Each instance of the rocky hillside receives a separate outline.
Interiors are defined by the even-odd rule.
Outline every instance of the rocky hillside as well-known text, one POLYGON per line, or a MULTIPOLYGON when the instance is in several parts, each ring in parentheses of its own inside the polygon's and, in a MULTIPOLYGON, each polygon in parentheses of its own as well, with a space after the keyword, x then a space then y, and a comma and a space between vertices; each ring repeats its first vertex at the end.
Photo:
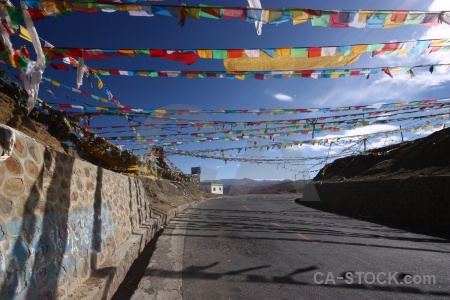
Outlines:
POLYGON ((335 160, 334 162, 324 167, 315 177, 313 181, 328 180, 340 181, 349 180, 358 180, 376 178, 401 178, 432 175, 450 175, 450 128, 446 128, 432 134, 427 137, 403 143, 381 148, 371 150, 372 153, 379 153, 382 155, 363 155, 351 156, 335 160))
POLYGON ((59 142, 56 138, 50 135, 43 124, 35 122, 28 117, 26 109, 17 105, 15 101, 9 96, 1 92, 2 91, 7 91, 0 87, 0 124, 5 124, 20 131, 43 144, 59 152, 65 153, 71 156, 75 156, 74 150, 64 144, 59 142))
MULTIPOLYGON (((49 133, 44 125, 38 122, 33 121, 27 114, 26 109, 17 105, 16 101, 11 98, 11 89, 7 89, 7 86, 0 86, 0 124, 5 124, 20 131, 44 145, 62 153, 79 158, 71 147, 59 141, 49 133)), ((174 183, 164 180, 153 180, 142 178, 145 187, 150 200, 154 206, 159 207, 163 209, 176 207, 182 204, 201 199, 212 197, 213 195, 202 191, 198 185, 191 183, 174 183)))
POLYGON ((193 183, 187 183, 171 182, 164 180, 154 180, 145 178, 141 178, 145 190, 148 197, 147 199, 153 208, 164 211, 168 211, 181 205, 202 199, 217 197, 215 195, 204 192, 199 186, 193 183))

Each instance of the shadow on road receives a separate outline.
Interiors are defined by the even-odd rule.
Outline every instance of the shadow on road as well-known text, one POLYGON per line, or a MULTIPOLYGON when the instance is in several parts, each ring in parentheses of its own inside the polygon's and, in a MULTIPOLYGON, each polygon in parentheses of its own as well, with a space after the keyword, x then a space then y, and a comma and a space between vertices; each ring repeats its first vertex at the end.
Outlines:
MULTIPOLYGON (((175 226, 182 229, 187 229, 187 236, 194 237, 206 237, 210 238, 217 237, 214 233, 219 230, 225 232, 245 232, 255 240, 278 240, 308 243, 308 241, 294 237, 286 236, 287 230, 291 232, 297 232, 313 237, 315 241, 325 244, 345 245, 425 252, 450 253, 450 248, 436 247, 429 247, 430 245, 443 246, 450 244, 450 239, 413 235, 405 231, 346 217, 318 211, 308 208, 284 210, 276 212, 272 211, 245 210, 196 208, 188 214, 183 214, 177 217, 170 226, 175 226), (396 241, 405 242, 405 246, 394 246, 388 241, 396 241), (281 223, 286 230, 272 225, 272 223, 281 223), (192 233, 196 231, 200 233, 197 235, 192 233), (204 234, 209 232, 213 234, 204 234)), ((241 238, 238 236, 230 236, 230 238, 241 238)))
MULTIPOLYGON (((258 210, 258 201, 247 201, 247 209, 243 205, 221 208, 210 208, 206 205, 191 209, 175 218, 166 228, 170 232, 180 232, 186 229, 186 234, 182 235, 171 233, 171 237, 199 238, 198 243, 209 250, 226 251, 232 256, 237 245, 239 253, 250 259, 251 255, 263 255, 262 249, 258 252, 259 241, 268 241, 273 244, 278 241, 298 242, 311 245, 311 240, 302 239, 292 233, 297 233, 308 236, 319 243, 311 247, 322 247, 329 244, 333 245, 356 246, 372 251, 394 250, 397 255, 413 251, 414 255, 450 253, 449 240, 414 234, 405 231, 346 217, 297 206, 283 207, 274 211, 263 208, 258 210), (282 227, 273 226, 273 223, 282 224, 282 227), (406 251, 397 253, 395 250, 406 251)), ((352 290, 362 291, 366 290, 411 295, 450 297, 450 292, 439 287, 414 285, 347 284, 340 280, 335 284, 320 285, 313 281, 315 271, 325 273, 323 264, 298 266, 295 261, 283 270, 273 260, 267 259, 254 264, 241 266, 234 269, 225 269, 229 264, 218 255, 208 262, 198 262, 189 264, 185 258, 183 270, 178 271, 161 268, 146 268, 155 249, 156 239, 155 238, 135 262, 113 299, 130 299, 143 277, 170 279, 180 279, 189 284, 199 282, 228 281, 234 284, 248 283, 263 284, 287 285, 312 288, 314 292, 316 288, 347 291, 352 290)), ((195 250, 190 255, 197 255, 195 250)), ((398 279, 402 279, 400 274, 398 279)))
MULTIPOLYGON (((450 292, 427 290, 420 289, 415 286, 385 285, 353 284, 340 283, 334 284, 317 284, 313 282, 304 281, 294 277, 298 275, 320 270, 317 266, 312 265, 308 267, 296 269, 289 273, 283 276, 265 276, 257 274, 247 274, 243 280, 242 277, 232 277, 234 283, 239 282, 272 284, 305 286, 321 288, 365 290, 412 294, 429 295, 446 297, 450 297, 450 292)), ((217 266, 221 263, 218 261, 205 266, 190 266, 185 268, 181 272, 177 271, 158 269, 149 269, 145 271, 145 276, 168 278, 180 278, 180 274, 184 280, 218 280, 246 273, 250 273, 253 271, 270 268, 270 265, 265 265, 249 268, 240 269, 224 272, 207 271, 217 266)), ((307 274, 311 280, 314 276, 313 273, 307 274)), ((399 281, 403 279, 400 273, 397 278, 399 281)))

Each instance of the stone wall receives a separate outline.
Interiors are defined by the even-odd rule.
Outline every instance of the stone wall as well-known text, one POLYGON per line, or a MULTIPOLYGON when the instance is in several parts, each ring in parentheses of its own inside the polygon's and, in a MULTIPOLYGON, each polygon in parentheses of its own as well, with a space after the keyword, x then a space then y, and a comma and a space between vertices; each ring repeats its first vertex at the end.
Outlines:
POLYGON ((424 176, 399 179, 360 181, 336 182, 312 183, 307 185, 301 203, 311 207, 335 213, 358 217, 359 216, 369 217, 376 220, 443 233, 450 233, 450 176, 424 176))
POLYGON ((142 183, 139 179, 125 176, 100 168, 83 161, 49 149, 25 136, 17 136, 12 155, 6 161, 0 161, 0 299, 78 299, 98 297, 105 300, 112 296, 134 260, 160 227, 186 205, 177 207, 169 213, 151 208, 142 183))

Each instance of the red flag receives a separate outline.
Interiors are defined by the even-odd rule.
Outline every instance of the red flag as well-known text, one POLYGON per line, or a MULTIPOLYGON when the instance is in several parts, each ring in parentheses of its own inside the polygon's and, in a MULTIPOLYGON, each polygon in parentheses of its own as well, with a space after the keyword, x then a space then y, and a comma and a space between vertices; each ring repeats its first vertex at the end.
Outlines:
POLYGON ((195 63, 198 58, 198 57, 197 53, 191 51, 189 52, 175 51, 171 53, 167 53, 167 51, 163 50, 150 50, 150 53, 151 57, 158 57, 163 58, 174 61, 182 62, 188 65, 195 63))
POLYGON ((382 68, 383 73, 384 72, 392 78, 393 78, 393 77, 389 69, 387 68, 382 68))
POLYGON ((59 70, 68 71, 69 69, 66 65, 60 64, 56 64, 52 63, 49 65, 55 69, 55 70, 59 70))

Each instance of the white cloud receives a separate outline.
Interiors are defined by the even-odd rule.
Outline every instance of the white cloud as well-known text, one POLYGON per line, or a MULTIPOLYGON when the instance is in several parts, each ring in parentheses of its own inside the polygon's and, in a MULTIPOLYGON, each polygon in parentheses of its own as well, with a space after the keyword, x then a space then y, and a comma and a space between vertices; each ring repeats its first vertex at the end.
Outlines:
MULTIPOLYGON (((385 124, 381 124, 379 125, 371 125, 350 130, 345 131, 341 134, 331 134, 323 136, 316 136, 316 139, 329 139, 341 137, 343 138, 349 136, 362 135, 395 130, 400 128, 397 126, 385 124)), ((337 146, 333 145, 330 149, 330 145, 316 145, 304 144, 301 146, 297 146, 287 147, 286 150, 290 152, 296 152, 300 151, 306 158, 312 154, 315 156, 327 155, 329 150, 331 156, 333 154, 337 154, 341 148, 347 146, 344 144, 337 146)), ((382 140, 386 139, 384 136, 382 140)), ((355 142, 357 139, 355 137, 355 142)))
POLYGON ((375 133, 394 130, 399 129, 399 128, 400 127, 391 125, 385 124, 382 124, 378 125, 371 125, 345 131, 343 134, 331 135, 322 136, 319 138, 324 139, 328 138, 345 137, 357 135, 362 135, 375 133))
POLYGON ((450 4, 448 0, 434 0, 430 5, 428 8, 428 10, 433 11, 449 11, 450 9, 450 4))
MULTIPOLYGON (((344 144, 332 144, 330 149, 330 145, 314 145, 304 144, 300 147, 296 146, 285 148, 291 152, 300 152, 303 157, 325 157, 343 153, 347 148, 347 156, 353 151, 363 151, 362 143, 356 145, 348 144, 344 144)), ((344 137, 348 136, 368 134, 387 131, 398 129, 398 126, 383 124, 380 125, 373 125, 346 131, 343 134, 322 136, 316 138, 329 138, 344 137)), ((389 135, 391 136, 385 136, 369 139, 367 145, 367 150, 401 142, 401 135, 395 136, 389 135)), ((329 162, 334 161, 333 156, 327 161, 329 162)), ((357 143, 357 139, 354 139, 355 143, 357 143)))
MULTIPOLYGON (((296 152, 301 151, 302 153, 306 153, 305 150, 307 151, 316 152, 323 152, 327 153, 329 148, 329 145, 315 145, 305 144, 301 146, 296 146, 286 147, 286 150, 290 152, 296 152)), ((331 152, 335 152, 330 150, 330 154, 332 154, 331 152)))
MULTIPOLYGON (((428 29, 425 33, 417 39, 439 39, 448 38, 450 35, 450 26, 444 23, 436 27, 432 27, 428 29)), ((426 55, 425 60, 430 63, 447 63, 450 57, 450 53, 446 52, 438 52, 433 55, 426 55)), ((450 1, 445 0, 439 1, 441 0, 435 0, 428 8, 429 11, 450 11, 450 1)))
POLYGON ((274 98, 280 101, 293 101, 293 97, 290 96, 285 94, 279 93, 277 93, 273 95, 274 98))
POLYGON ((373 82, 372 86, 379 88, 385 87, 390 84, 391 88, 402 89, 407 89, 414 88, 414 93, 428 91, 432 89, 444 88, 450 80, 450 73, 448 67, 436 67, 432 75, 429 71, 424 71, 417 73, 415 77, 411 78, 409 74, 403 73, 398 73, 394 75, 395 79, 385 76, 373 82))
POLYGON ((437 131, 441 130, 442 129, 434 128, 436 129, 427 130, 416 132, 415 131, 412 137, 405 137, 405 140, 410 140, 425 137, 437 131))

